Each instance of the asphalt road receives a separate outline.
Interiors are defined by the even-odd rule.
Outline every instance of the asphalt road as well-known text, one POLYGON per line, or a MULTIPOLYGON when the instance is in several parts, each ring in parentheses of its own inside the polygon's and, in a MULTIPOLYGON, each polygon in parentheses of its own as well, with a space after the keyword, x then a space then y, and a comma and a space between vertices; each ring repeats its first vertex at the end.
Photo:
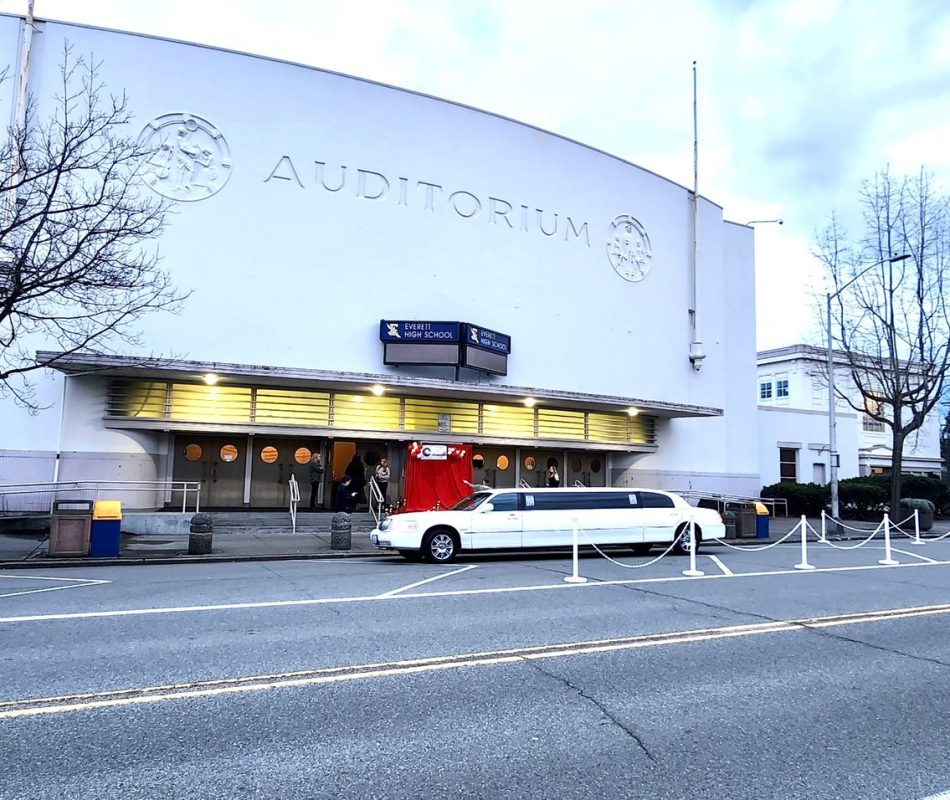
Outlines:
POLYGON ((785 544, 765 551, 708 549, 698 564, 705 577, 683 577, 688 559, 664 558, 657 563, 616 552, 624 567, 591 555, 580 560, 586 584, 566 584, 572 565, 565 557, 469 558, 449 567, 367 560, 152 566, 0 574, 0 797, 7 798, 552 798, 925 798, 950 790, 950 540, 918 547, 900 542, 896 566, 882 566, 879 541, 851 551, 811 548, 812 571, 797 570, 799 548, 785 544))

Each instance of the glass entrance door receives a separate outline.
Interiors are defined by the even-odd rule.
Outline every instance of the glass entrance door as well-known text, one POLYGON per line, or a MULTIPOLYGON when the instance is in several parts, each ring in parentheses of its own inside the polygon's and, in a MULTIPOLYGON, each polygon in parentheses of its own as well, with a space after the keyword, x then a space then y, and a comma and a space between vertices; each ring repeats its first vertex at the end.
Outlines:
POLYGON ((253 460, 251 470, 251 507, 288 509, 290 498, 290 478, 294 475, 298 484, 300 495, 299 509, 308 509, 310 500, 309 463, 313 454, 322 451, 322 441, 307 438, 296 439, 255 436, 253 447, 253 460))
POLYGON ((515 449, 484 447, 477 445, 473 445, 472 463, 473 467, 473 483, 487 485, 493 488, 513 488, 515 484, 515 449))
POLYGON ((562 485, 574 485, 577 480, 585 486, 594 487, 603 487, 607 485, 606 466, 607 461, 605 453, 574 452, 574 453, 568 452, 566 468, 562 474, 562 485))
POLYGON ((520 472, 521 480, 525 482, 532 487, 548 487, 549 470, 553 467, 555 471, 557 480, 557 486, 571 485, 566 482, 563 472, 563 452, 554 451, 522 449, 520 455, 521 459, 520 472))
MULTIPOLYGON (((187 434, 176 436, 173 466, 173 479, 179 481, 201 481, 201 507, 242 508, 246 457, 246 436, 225 437, 191 436, 187 434)), ((172 506, 181 506, 181 492, 173 492, 172 506)))

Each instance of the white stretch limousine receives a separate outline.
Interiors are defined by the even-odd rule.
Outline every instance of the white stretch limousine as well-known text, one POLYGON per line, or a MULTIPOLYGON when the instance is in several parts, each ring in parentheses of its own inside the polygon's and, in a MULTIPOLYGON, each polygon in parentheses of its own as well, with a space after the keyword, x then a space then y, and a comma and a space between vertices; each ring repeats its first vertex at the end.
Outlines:
POLYGON ((479 491, 465 498, 448 510, 394 514, 384 519, 370 535, 370 543, 379 548, 395 550, 407 558, 423 558, 434 563, 450 563, 459 551, 559 547, 572 545, 574 520, 579 527, 579 544, 622 544, 631 547, 636 554, 644 555, 656 544, 668 546, 676 541, 674 551, 687 555, 690 547, 689 521, 694 520, 698 546, 703 539, 723 538, 725 530, 721 517, 716 511, 692 507, 679 495, 656 490, 616 488, 576 488, 502 489, 479 491))

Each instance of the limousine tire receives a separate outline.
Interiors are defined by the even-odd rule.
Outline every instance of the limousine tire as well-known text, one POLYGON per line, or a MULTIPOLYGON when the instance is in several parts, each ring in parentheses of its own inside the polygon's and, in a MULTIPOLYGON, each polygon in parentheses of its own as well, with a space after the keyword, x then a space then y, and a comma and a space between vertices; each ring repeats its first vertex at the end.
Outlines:
POLYGON ((426 561, 439 564, 450 563, 455 560, 459 546, 459 541, 456 533, 449 528, 437 528, 428 532, 424 538, 422 546, 422 552, 426 561))
MULTIPOLYGON (((688 556, 690 554, 689 527, 688 523, 684 523, 677 527, 675 544, 672 551, 678 555, 688 556)), ((696 550, 698 553, 702 540, 702 536, 700 526, 694 526, 696 538, 696 550)))

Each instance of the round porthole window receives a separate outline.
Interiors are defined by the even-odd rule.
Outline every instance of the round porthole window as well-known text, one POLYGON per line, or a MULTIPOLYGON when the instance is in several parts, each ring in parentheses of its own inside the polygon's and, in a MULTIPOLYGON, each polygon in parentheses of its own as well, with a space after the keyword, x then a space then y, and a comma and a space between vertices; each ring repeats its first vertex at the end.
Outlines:
POLYGON ((499 455, 496 461, 496 466, 498 470, 504 471, 508 469, 510 465, 509 457, 503 454, 499 455))
POLYGON ((294 456, 295 461, 299 464, 306 464, 312 459, 312 452, 309 448, 301 447, 295 451, 294 456))
POLYGON ((536 466, 536 460, 531 456, 527 456, 524 460, 523 464, 524 468, 528 471, 533 471, 536 466))
POLYGON ((193 462, 197 461, 202 457, 203 453, 202 447, 195 443, 191 443, 185 446, 183 453, 185 460, 189 462, 193 462))
POLYGON ((235 461, 238 456, 238 448, 234 445, 229 444, 222 447, 219 454, 221 461, 228 463, 235 461))
POLYGON ((266 446, 261 450, 260 457, 263 462, 269 464, 275 463, 278 459, 279 455, 277 448, 272 446, 266 446))
POLYGON ((479 454, 475 454, 472 459, 472 464, 475 469, 482 469, 485 464, 485 460, 483 455, 479 454))
POLYGON ((571 470, 576 473, 580 472, 582 468, 582 460, 578 457, 573 457, 570 463, 571 470))
POLYGON ((601 463, 599 459, 595 458, 591 462, 591 470, 594 474, 600 472, 601 468, 601 463))

